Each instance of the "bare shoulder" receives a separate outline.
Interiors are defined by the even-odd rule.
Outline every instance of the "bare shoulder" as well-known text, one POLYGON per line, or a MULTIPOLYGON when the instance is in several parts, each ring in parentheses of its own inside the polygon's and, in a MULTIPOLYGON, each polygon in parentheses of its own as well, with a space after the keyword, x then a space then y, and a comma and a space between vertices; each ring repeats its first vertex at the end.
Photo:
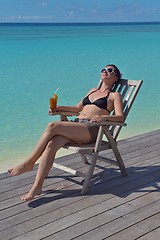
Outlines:
POLYGON ((113 100, 117 99, 121 99, 122 97, 120 93, 118 92, 110 92, 110 96, 113 100))
POLYGON ((90 90, 91 91, 97 90, 99 89, 95 87, 90 90))
POLYGON ((97 88, 93 88, 89 90, 91 91, 88 92, 88 94, 92 92, 97 90, 97 88))
POLYGON ((85 96, 85 97, 89 95, 91 93, 97 90, 97 88, 93 88, 89 90, 89 91, 85 96))

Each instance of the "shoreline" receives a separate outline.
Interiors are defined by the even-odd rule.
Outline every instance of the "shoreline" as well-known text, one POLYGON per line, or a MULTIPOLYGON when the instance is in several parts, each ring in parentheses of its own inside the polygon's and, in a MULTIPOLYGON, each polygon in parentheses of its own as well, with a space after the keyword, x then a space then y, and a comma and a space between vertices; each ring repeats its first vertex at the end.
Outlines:
MULTIPOLYGON (((16 159, 12 159, 11 162, 9 159, 4 161, 0 161, 0 174, 5 173, 9 170, 7 169, 13 168, 22 162, 22 158, 20 156, 19 158, 15 160, 16 159)), ((75 152, 65 149, 61 149, 57 152, 56 157, 57 158, 58 158, 68 155, 72 154, 75 152)), ((36 165, 38 162, 37 160, 36 165)))

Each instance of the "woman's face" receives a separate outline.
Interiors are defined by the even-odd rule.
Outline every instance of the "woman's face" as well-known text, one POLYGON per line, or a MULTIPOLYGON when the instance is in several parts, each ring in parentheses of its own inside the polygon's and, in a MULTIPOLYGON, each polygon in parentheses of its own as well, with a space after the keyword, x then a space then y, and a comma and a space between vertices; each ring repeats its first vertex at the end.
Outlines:
POLYGON ((105 68, 101 70, 101 79, 108 79, 112 80, 117 81, 118 78, 116 74, 115 69, 113 66, 108 66, 110 65, 106 66, 105 68))

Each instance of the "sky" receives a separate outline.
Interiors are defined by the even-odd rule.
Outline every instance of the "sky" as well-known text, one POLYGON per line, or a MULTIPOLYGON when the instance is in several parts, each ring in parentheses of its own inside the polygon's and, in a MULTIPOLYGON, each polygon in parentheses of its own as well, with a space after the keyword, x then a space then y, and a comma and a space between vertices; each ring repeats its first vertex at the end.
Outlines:
POLYGON ((0 0, 0 23, 10 22, 17 23, 31 22, 35 23, 42 22, 46 23, 51 22, 51 23, 82 22, 156 22, 160 21, 160 0, 100 0, 0 0))

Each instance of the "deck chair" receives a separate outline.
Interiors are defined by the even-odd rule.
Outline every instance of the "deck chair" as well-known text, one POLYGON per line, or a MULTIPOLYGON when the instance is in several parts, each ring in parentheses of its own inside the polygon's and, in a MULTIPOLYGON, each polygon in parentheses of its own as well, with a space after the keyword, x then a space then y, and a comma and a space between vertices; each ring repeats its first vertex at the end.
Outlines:
MULTIPOLYGON (((99 126, 99 130, 95 144, 80 144, 82 145, 74 144, 68 144, 63 147, 77 153, 79 153, 84 163, 88 165, 88 169, 85 174, 78 171, 62 165, 56 163, 55 162, 53 166, 60 169, 73 174, 80 176, 84 178, 83 186, 81 192, 82 195, 87 192, 92 179, 97 160, 99 158, 107 161, 107 158, 103 157, 100 157, 99 153, 105 150, 112 149, 116 160, 116 162, 120 169, 122 176, 127 176, 127 172, 121 156, 117 146, 117 138, 119 134, 122 127, 127 125, 126 123, 118 122, 111 122, 107 121, 99 123, 94 123, 99 126), (90 163, 88 163, 88 155, 90 158, 90 163)), ((141 80, 133 80, 121 79, 121 81, 115 84, 112 88, 113 91, 119 91, 122 96, 123 102, 124 122, 128 114, 135 99, 143 81, 141 80)), ((69 112, 58 112, 51 115, 55 115, 59 114, 62 121, 67 121, 69 116, 75 115, 75 113, 69 112)), ((100 81, 99 85, 102 83, 100 81)))

